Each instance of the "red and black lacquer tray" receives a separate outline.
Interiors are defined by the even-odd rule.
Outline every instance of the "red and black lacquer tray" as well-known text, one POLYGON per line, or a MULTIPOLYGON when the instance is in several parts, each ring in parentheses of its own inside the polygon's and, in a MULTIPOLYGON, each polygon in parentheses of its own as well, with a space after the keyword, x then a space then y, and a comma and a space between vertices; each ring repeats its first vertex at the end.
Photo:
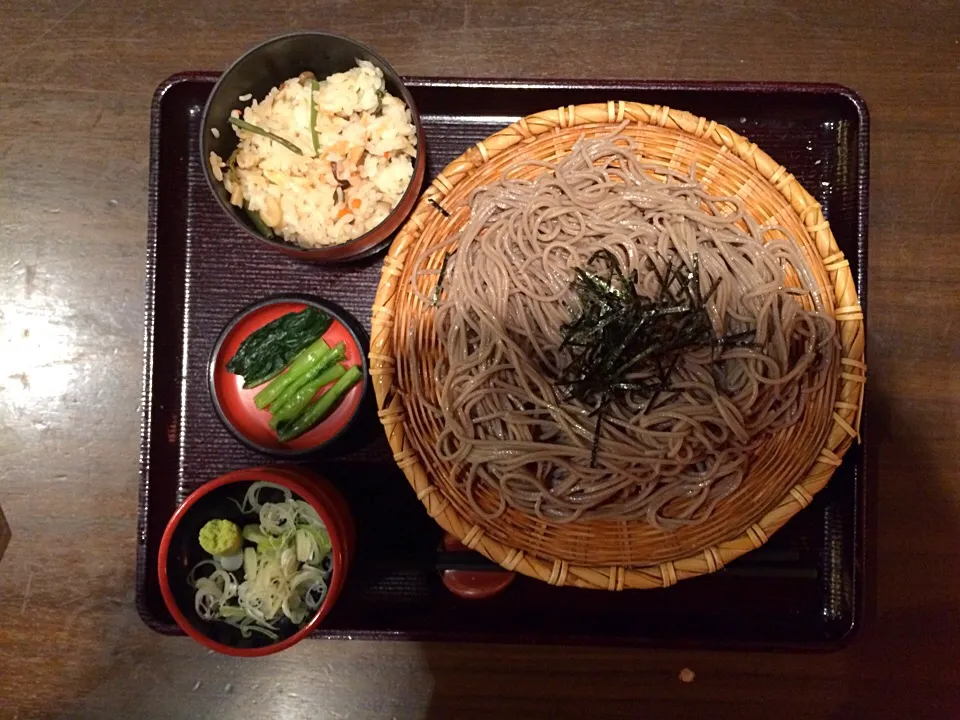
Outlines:
MULTIPOLYGON (((357 558, 341 598, 317 635, 326 637, 585 644, 829 649, 841 645, 860 624, 864 582, 865 445, 852 447, 828 487, 766 544, 715 574, 690 580, 665 590, 606 592, 554 587, 520 576, 500 595, 481 601, 464 600, 447 591, 438 573, 451 559, 438 551, 441 535, 393 462, 373 407, 369 406, 351 447, 314 464, 347 496, 358 528, 357 558)), ((219 332, 240 307, 274 293, 304 292, 335 300, 368 327, 383 254, 350 265, 325 267, 302 263, 250 241, 222 214, 204 180, 198 148, 200 116, 217 74, 189 73, 172 77, 159 86, 153 102, 145 321, 145 346, 136 604, 145 623, 162 634, 179 632, 161 601, 155 559, 166 520, 190 491, 224 472, 271 461, 240 444, 220 423, 207 391, 207 362, 219 332)), ((865 310, 869 134, 866 107, 856 94, 840 86, 816 85, 486 80, 408 78, 409 85, 422 114, 428 155, 428 179, 477 141, 519 117, 551 107, 619 99, 662 104, 716 120, 746 136, 791 170, 820 202, 857 281, 861 304, 865 310)))

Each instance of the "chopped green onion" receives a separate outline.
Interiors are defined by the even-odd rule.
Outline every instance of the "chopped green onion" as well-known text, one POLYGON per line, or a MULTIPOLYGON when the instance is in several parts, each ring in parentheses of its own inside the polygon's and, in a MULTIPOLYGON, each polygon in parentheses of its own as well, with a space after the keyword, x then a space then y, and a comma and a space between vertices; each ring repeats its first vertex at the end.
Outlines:
POLYGON ((246 547, 236 556, 241 562, 234 570, 226 566, 226 558, 218 556, 198 562, 188 574, 187 581, 194 589, 194 607, 199 617, 208 622, 220 622, 236 628, 245 638, 255 631, 276 641, 279 622, 288 621, 298 627, 323 604, 335 568, 330 539, 318 512, 306 502, 294 498, 287 488, 259 481, 251 484, 241 506, 241 513, 256 515, 259 522, 248 523, 242 530, 243 539, 249 543, 256 542, 258 547, 246 547), (265 487, 271 490, 271 500, 261 503, 258 496, 265 487), (283 501, 276 500, 278 493, 283 495, 283 501))
POLYGON ((246 611, 239 607, 226 605, 221 605, 219 608, 219 615, 223 618, 228 618, 241 619, 246 617, 247 615, 246 611))
POLYGON ((257 550, 251 547, 244 548, 244 558, 243 566, 245 579, 250 580, 255 580, 257 572, 258 563, 257 550))

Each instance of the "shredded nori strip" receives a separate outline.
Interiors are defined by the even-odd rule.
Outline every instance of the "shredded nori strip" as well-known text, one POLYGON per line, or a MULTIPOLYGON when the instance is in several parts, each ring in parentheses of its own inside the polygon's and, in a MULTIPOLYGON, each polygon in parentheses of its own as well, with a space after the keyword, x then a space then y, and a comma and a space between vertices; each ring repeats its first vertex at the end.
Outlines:
POLYGON ((441 206, 437 201, 432 198, 427 198, 427 202, 434 206, 438 210, 440 211, 443 216, 448 218, 451 216, 450 212, 441 206))
POLYGON ((584 267, 576 268, 572 287, 580 301, 581 313, 561 328, 562 340, 561 349, 568 349, 570 361, 562 370, 555 383, 566 399, 575 399, 594 408, 597 419, 591 454, 591 466, 595 466, 604 416, 611 400, 625 400, 628 393, 645 401, 639 409, 642 414, 651 410, 664 393, 671 391, 671 379, 684 353, 708 347, 718 350, 727 347, 753 344, 753 331, 719 337, 708 313, 708 303, 718 289, 718 278, 703 295, 700 284, 698 255, 694 254, 691 269, 672 257, 662 272, 651 262, 660 289, 656 297, 651 299, 637 292, 638 278, 636 269, 629 277, 625 275, 617 257, 604 248, 593 254, 584 267))
POLYGON ((451 253, 445 253, 439 270, 438 279, 433 291, 432 298, 432 302, 433 306, 438 306, 442 290, 442 286, 447 270, 449 258, 451 257, 451 253))

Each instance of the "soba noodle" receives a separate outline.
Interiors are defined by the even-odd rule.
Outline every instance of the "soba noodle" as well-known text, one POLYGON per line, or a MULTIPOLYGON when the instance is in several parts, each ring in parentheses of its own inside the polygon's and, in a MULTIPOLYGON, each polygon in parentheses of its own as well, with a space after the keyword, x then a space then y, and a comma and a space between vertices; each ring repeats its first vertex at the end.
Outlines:
POLYGON ((445 247, 451 251, 434 317, 442 355, 434 370, 438 397, 423 400, 436 405, 443 427, 436 449, 439 459, 458 467, 463 492, 478 513, 490 517, 477 500, 479 493, 497 498, 494 518, 509 507, 555 522, 595 519, 641 519, 665 531, 702 520, 742 483, 751 452, 772 432, 796 422, 803 412, 805 395, 823 385, 835 351, 834 322, 825 311, 811 272, 801 250, 783 230, 760 227, 745 214, 737 198, 710 197, 693 175, 642 162, 629 138, 615 135, 579 141, 571 155, 555 163, 536 162, 544 169, 532 180, 510 178, 513 167, 497 182, 475 192, 469 200, 472 215, 462 232, 420 256, 412 283, 438 271, 424 269, 424 260, 445 247), (581 309, 571 286, 575 268, 583 267, 599 248, 613 252, 627 275, 636 270, 638 293, 655 298, 667 263, 682 263, 689 273, 698 270, 701 287, 719 284, 706 309, 718 334, 752 331, 755 342, 745 347, 698 348, 682 354, 670 378, 670 391, 652 399, 622 393, 606 409, 594 458, 595 405, 566 399, 555 380, 570 360, 568 349, 561 350, 562 329, 581 309))

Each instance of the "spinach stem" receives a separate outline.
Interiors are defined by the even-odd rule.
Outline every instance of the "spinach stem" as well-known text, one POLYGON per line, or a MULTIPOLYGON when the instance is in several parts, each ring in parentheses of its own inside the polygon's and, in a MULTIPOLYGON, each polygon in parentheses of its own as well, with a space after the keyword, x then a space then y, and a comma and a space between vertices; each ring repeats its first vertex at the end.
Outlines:
POLYGON ((310 126, 313 149, 315 156, 319 156, 319 139, 316 128, 317 116, 316 94, 319 89, 319 83, 316 78, 312 78, 310 85, 310 126))
POLYGON ((279 143, 296 154, 303 155, 302 150, 293 143, 267 130, 238 118, 230 116, 229 122, 236 127, 268 138, 279 143))
POLYGON ((259 213, 249 208, 247 204, 244 204, 244 209, 251 221, 259 232, 268 238, 274 238, 274 231, 265 223, 259 213))

